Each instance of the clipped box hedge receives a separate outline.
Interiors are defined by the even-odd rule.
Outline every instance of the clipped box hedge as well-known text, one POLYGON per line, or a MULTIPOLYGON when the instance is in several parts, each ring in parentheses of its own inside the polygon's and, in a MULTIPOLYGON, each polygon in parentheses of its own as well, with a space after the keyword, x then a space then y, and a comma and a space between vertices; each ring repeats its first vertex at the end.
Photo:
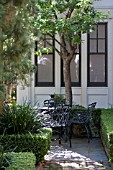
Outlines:
POLYGON ((5 156, 9 163, 9 166, 4 169, 7 170, 21 170, 19 169, 28 170, 34 170, 35 168, 36 158, 34 154, 29 152, 21 152, 17 153, 13 152, 8 152, 10 153, 6 153, 5 156))
POLYGON ((101 133, 102 141, 105 147, 106 151, 106 152, 109 158, 109 161, 113 163, 113 109, 102 109, 101 118, 101 133))
POLYGON ((33 152, 35 154, 36 158, 36 162, 41 162, 44 158, 44 157, 47 153, 50 148, 52 132, 53 131, 49 128, 45 128, 41 129, 37 134, 30 134, 32 133, 26 134, 9 135, 6 135, 2 136, 1 141, 0 139, 0 144, 3 145, 5 150, 13 151, 14 150, 16 152, 33 152))

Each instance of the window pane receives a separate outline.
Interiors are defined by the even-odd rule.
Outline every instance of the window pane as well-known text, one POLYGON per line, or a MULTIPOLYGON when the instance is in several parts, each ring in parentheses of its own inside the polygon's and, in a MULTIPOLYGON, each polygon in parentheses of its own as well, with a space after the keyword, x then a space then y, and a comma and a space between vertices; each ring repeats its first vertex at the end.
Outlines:
POLYGON ((53 69, 53 59, 52 55, 43 55, 39 57, 38 58, 38 64, 37 62, 38 66, 38 82, 52 82, 53 80, 52 81, 53 69))
POLYGON ((94 34, 90 33, 90 36, 88 35, 88 67, 88 82, 88 86, 101 87, 107 86, 107 29, 107 23, 100 23, 95 26, 97 26, 96 30, 97 29, 96 33, 94 34), (95 34, 97 34, 97 37, 94 36, 96 36, 95 34))
POLYGON ((92 32, 90 34, 90 38, 97 38, 97 26, 95 24, 94 29, 96 30, 92 30, 92 32))
POLYGON ((104 54, 105 50, 105 39, 101 39, 99 40, 98 41, 98 52, 103 52, 104 54))
POLYGON ((98 25, 98 38, 105 38, 105 25, 98 25))
POLYGON ((89 64, 90 70, 90 82, 105 82, 105 55, 100 55, 96 54, 98 55, 90 55, 90 66, 89 64))
POLYGON ((73 58, 71 62, 71 66, 70 64, 71 70, 71 81, 74 82, 79 82, 79 54, 76 54, 73 58))
POLYGON ((35 86, 44 87, 53 87, 54 85, 54 47, 53 49, 54 41, 54 36, 53 38, 49 36, 44 36, 46 35, 42 36, 41 36, 39 41, 36 42, 36 45, 35 50, 37 51, 44 47, 51 47, 52 50, 48 52, 48 53, 47 55, 46 51, 42 51, 42 55, 40 56, 35 55, 35 63, 37 67, 37 70, 35 76, 35 86))
POLYGON ((90 52, 97 52, 97 40, 92 39, 94 40, 92 40, 91 38, 90 43, 90 52))

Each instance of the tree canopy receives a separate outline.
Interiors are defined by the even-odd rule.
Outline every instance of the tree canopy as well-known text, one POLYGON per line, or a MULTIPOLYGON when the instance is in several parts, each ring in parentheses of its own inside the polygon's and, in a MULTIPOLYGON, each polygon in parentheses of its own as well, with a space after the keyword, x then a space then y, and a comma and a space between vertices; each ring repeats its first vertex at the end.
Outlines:
POLYGON ((17 79, 22 80, 26 83, 27 81, 27 77, 26 75, 34 70, 34 67, 31 60, 31 54, 33 47, 34 42, 33 41, 33 28, 30 22, 30 17, 32 17, 33 13, 33 2, 35 1, 23 0, 17 0, 19 1, 13 0, 1 0, 0 3, 0 74, 0 97, 4 97, 4 89, 6 92, 6 86, 10 85, 12 83, 17 83, 17 79))
MULTIPOLYGON (((98 22, 103 20, 107 18, 107 15, 103 13, 96 10, 93 6, 93 1, 91 0, 38 0, 36 5, 35 8, 35 16, 33 19, 33 25, 35 25, 37 31, 39 31, 41 35, 48 35, 52 37, 54 37, 54 39, 58 45, 57 47, 54 47, 57 52, 62 59, 63 61, 63 66, 64 76, 65 88, 66 102, 70 104, 72 104, 72 93, 71 84, 70 67, 70 63, 76 51, 77 47, 77 45, 81 43, 82 42, 81 35, 82 34, 86 33, 90 33, 91 30, 94 30, 94 24, 97 24, 98 22), (59 35, 59 40, 57 37, 57 40, 55 35, 59 35), (59 48, 60 45, 60 50, 59 48)), ((50 42, 46 42, 49 44, 50 46, 50 42)), ((43 41, 43 36, 41 38, 43 41)))

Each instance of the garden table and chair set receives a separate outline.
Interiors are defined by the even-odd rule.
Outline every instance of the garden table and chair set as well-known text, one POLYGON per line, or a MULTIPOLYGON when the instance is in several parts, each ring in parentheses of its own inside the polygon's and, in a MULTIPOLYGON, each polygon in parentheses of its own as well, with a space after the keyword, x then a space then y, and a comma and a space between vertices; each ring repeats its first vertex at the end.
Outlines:
POLYGON ((46 127, 52 128, 52 132, 58 135, 59 144, 61 144, 61 141, 64 139, 65 142, 69 142, 69 146, 72 147, 71 139, 72 137, 72 126, 75 125, 79 125, 83 126, 86 132, 88 139, 88 144, 90 141, 91 138, 92 140, 92 135, 90 125, 90 123, 92 119, 92 114, 94 109, 96 105, 96 102, 89 104, 87 109, 78 109, 76 105, 74 106, 60 104, 56 104, 54 100, 55 99, 44 100, 44 106, 41 111, 41 112, 44 116, 43 122, 43 126, 46 127))

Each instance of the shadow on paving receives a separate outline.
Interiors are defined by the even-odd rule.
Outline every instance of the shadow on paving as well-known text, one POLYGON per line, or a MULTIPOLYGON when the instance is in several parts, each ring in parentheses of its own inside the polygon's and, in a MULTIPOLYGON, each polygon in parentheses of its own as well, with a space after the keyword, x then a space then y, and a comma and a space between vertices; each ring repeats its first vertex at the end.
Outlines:
POLYGON ((87 138, 75 138, 73 139, 72 140, 72 148, 69 147, 69 143, 66 143, 62 142, 62 146, 58 144, 58 140, 52 142, 50 150, 49 150, 47 155, 45 155, 45 160, 41 166, 39 168, 37 165, 36 170, 77 170, 81 169, 84 170, 112 170, 109 164, 108 159, 105 152, 102 144, 100 139, 98 138, 93 138, 93 140, 89 143, 87 142, 87 138))

